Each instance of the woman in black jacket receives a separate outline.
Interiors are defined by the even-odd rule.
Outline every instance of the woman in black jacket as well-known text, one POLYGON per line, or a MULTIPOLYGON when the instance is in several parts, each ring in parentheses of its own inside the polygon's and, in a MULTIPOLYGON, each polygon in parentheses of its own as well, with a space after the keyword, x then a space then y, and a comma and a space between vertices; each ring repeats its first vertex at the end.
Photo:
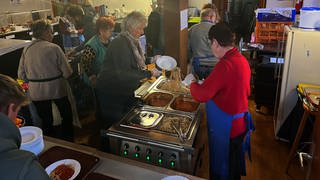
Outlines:
POLYGON ((135 103, 134 92, 139 86, 141 81, 146 78, 150 78, 152 76, 159 76, 160 72, 156 70, 150 71, 146 70, 146 60, 139 41, 139 37, 144 34, 144 29, 146 26, 147 21, 145 16, 139 12, 134 11, 129 13, 122 23, 122 31, 110 44, 107 50, 104 62, 101 70, 98 76, 96 88, 101 114, 100 116, 103 121, 104 128, 108 128, 115 122, 119 120, 129 111, 131 106, 135 103))

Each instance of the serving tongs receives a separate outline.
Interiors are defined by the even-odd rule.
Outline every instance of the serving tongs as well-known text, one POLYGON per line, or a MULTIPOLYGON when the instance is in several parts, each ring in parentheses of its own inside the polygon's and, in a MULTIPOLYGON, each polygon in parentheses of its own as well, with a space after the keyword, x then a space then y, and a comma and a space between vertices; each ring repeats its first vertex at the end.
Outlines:
POLYGON ((177 128, 175 124, 173 124, 175 123, 171 121, 171 125, 176 132, 178 136, 181 143, 184 143, 185 142, 187 138, 186 133, 183 133, 180 122, 179 124, 179 128, 177 128))

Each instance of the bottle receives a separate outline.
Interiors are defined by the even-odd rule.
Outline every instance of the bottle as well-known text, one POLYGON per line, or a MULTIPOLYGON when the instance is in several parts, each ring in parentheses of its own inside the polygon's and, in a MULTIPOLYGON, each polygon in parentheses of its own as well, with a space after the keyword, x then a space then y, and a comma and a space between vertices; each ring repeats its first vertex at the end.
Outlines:
POLYGON ((126 15, 126 11, 125 4, 121 4, 123 5, 121 6, 120 11, 121 17, 125 17, 126 15))
POLYGON ((296 0, 295 8, 296 10, 296 14, 300 14, 300 9, 301 9, 303 4, 303 0, 296 0))

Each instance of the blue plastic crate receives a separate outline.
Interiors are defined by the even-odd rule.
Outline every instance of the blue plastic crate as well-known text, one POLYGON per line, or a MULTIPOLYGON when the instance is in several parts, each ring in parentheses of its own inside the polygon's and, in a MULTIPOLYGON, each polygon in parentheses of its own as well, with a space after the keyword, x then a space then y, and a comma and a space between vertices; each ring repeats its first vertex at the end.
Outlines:
POLYGON ((295 20, 296 10, 293 8, 264 8, 262 9, 258 9, 257 12, 257 20, 260 22, 294 22, 295 20))

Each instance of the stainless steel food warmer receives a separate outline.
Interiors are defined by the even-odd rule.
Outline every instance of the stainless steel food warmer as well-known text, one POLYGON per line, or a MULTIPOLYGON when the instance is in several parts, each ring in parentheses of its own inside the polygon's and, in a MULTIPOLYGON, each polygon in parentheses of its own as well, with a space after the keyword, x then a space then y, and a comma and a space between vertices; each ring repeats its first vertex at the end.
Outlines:
POLYGON ((194 173, 196 161, 198 156, 198 152, 194 145, 196 136, 199 126, 200 120, 202 116, 200 109, 201 104, 193 100, 190 94, 162 90, 158 88, 158 85, 168 80, 162 77, 153 83, 148 85, 144 85, 135 92, 137 97, 141 98, 143 105, 137 107, 133 107, 129 113, 120 121, 104 132, 104 135, 109 138, 110 146, 110 152, 124 157, 167 168, 173 169, 191 174, 194 173))

